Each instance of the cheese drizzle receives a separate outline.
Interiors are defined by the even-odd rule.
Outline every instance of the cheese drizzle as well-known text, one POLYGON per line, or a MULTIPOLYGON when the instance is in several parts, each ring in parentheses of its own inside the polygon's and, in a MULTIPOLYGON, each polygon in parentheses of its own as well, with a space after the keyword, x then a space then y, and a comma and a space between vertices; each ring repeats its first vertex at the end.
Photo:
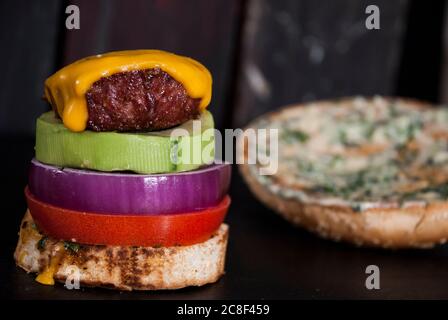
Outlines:
POLYGON ((45 82, 45 97, 62 119, 65 126, 72 131, 79 132, 86 130, 88 118, 88 111, 85 95, 94 83, 104 77, 110 76, 117 73, 138 70, 159 68, 168 74, 183 85, 190 97, 202 99, 199 106, 202 111, 210 104, 212 88, 212 77, 207 68, 193 59, 158 50, 130 50, 128 51, 120 51, 88 57, 75 62, 63 68, 48 78, 45 82))

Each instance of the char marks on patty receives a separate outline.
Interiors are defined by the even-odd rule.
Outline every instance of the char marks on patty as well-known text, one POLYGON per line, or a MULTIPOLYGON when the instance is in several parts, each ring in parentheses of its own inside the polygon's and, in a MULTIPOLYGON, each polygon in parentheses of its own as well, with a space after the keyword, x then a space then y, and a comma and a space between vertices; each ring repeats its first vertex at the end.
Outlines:
POLYGON ((172 127, 198 117, 200 112, 199 107, 200 99, 191 98, 181 83, 173 79, 170 75, 158 68, 141 70, 121 72, 101 79, 95 82, 86 94, 86 98, 89 116, 88 121, 88 129, 96 131, 141 131, 160 130, 172 127))

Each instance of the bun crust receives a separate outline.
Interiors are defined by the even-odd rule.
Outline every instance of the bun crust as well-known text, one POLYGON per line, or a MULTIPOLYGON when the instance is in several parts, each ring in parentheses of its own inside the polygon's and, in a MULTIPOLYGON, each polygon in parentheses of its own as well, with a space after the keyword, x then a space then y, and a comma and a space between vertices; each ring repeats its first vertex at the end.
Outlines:
MULTIPOLYGON (((239 170, 251 191, 261 202, 295 225, 300 226, 324 238, 351 243, 360 246, 391 248, 426 248, 445 243, 448 238, 448 202, 444 201, 430 202, 424 205, 408 203, 409 205, 394 207, 387 207, 380 201, 368 208, 356 212, 351 206, 343 204, 329 204, 324 201, 317 201, 305 202, 293 197, 286 197, 272 191, 266 184, 262 184, 247 162, 247 153, 245 153, 243 164, 239 165, 239 170)), ((280 111, 267 114, 255 120, 252 124, 261 120, 267 122, 273 117, 286 110, 290 112, 299 112, 305 105, 289 106, 280 111)), ((414 100, 404 100, 399 101, 408 103, 411 107, 423 110, 431 106, 414 100)), ((324 105, 332 102, 324 101, 324 105)), ((352 99, 344 99, 348 102, 352 99)), ((319 101, 313 105, 319 105, 319 101)), ((285 184, 284 188, 290 188, 285 184)), ((249 124, 248 128, 254 127, 249 124)))
MULTIPOLYGON (((62 252, 54 277, 56 281, 64 283, 67 277, 72 271, 71 266, 79 267, 80 272, 80 285, 85 286, 102 287, 121 290, 155 290, 176 289, 191 286, 200 286, 217 281, 224 273, 224 268, 228 234, 228 228, 227 224, 222 224, 213 237, 204 242, 190 246, 169 247, 161 248, 81 245, 76 252, 66 249, 62 252)), ((41 272, 48 266, 56 249, 63 246, 63 242, 48 238, 46 239, 44 248, 39 248, 39 242, 43 236, 35 228, 28 210, 22 221, 19 235, 19 239, 14 255, 16 264, 28 272, 36 273, 41 272)))

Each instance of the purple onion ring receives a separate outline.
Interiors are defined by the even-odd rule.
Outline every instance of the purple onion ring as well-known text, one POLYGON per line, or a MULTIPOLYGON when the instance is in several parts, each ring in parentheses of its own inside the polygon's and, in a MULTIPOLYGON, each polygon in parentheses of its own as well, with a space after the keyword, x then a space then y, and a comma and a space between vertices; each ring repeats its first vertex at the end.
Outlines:
POLYGON ((228 192, 231 176, 231 164, 214 164, 204 168, 187 172, 147 175, 128 173, 110 173, 58 167, 44 164, 34 159, 31 162, 29 178, 29 189, 40 200, 56 206, 74 210, 100 213, 115 214, 147 215, 170 214, 196 211, 217 205, 228 192))

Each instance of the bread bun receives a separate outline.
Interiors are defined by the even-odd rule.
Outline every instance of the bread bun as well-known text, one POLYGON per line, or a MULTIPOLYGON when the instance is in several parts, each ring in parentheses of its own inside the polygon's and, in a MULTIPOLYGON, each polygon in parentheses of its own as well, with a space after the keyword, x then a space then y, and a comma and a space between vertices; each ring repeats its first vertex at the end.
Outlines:
MULTIPOLYGON (((106 246, 83 245, 75 252, 65 249, 59 255, 59 261, 53 277, 56 281, 64 283, 67 277, 72 272, 70 267, 75 266, 80 270, 80 285, 125 290, 153 290, 176 289, 191 286, 200 286, 215 282, 223 275, 228 234, 228 228, 227 224, 222 224, 213 237, 203 243, 187 246, 152 248, 148 247, 106 246)), ((27 212, 21 224, 19 239, 14 255, 17 265, 28 272, 37 273, 42 272, 51 262, 56 248, 63 247, 63 242, 46 237, 44 249, 38 243, 44 236, 35 229, 31 215, 27 212)))
MULTIPOLYGON (((248 164, 247 140, 243 164, 239 165, 240 172, 252 192, 260 201, 292 223, 317 234, 324 238, 352 243, 356 245, 389 248, 426 248, 446 242, 448 237, 448 202, 441 196, 434 200, 424 198, 430 194, 418 194, 424 191, 417 190, 416 199, 404 198, 404 193, 390 194, 378 191, 382 196, 375 201, 375 194, 366 199, 354 197, 359 208, 355 208, 351 199, 345 198, 335 190, 336 197, 331 197, 326 194, 320 195, 309 191, 317 189, 306 185, 307 180, 293 179, 294 173, 286 170, 271 177, 260 178, 256 165, 248 164)), ((352 113, 351 107, 355 104, 363 104, 365 110, 373 105, 389 108, 385 105, 395 104, 404 110, 409 109, 421 113, 430 112, 432 106, 418 101, 377 97, 372 99, 356 98, 347 98, 335 101, 325 101, 302 105, 295 105, 262 116, 253 121, 246 128, 281 127, 296 116, 300 117, 307 108, 317 108, 314 112, 320 116, 315 119, 317 122, 329 112, 339 113, 346 108, 352 113), (335 106, 341 110, 329 111, 335 106)), ((437 167, 438 182, 446 183, 444 176, 448 174, 442 167, 437 167)), ((282 141, 279 145, 280 154, 279 167, 283 160, 281 153, 282 141)), ((309 147, 301 147, 300 152, 308 152, 309 147)), ((382 188, 394 188, 391 184, 385 184, 382 188)), ((411 189, 421 181, 417 180, 411 189)), ((359 190, 353 189, 354 195, 359 190)), ((312 143, 311 137, 308 143, 312 143)))

